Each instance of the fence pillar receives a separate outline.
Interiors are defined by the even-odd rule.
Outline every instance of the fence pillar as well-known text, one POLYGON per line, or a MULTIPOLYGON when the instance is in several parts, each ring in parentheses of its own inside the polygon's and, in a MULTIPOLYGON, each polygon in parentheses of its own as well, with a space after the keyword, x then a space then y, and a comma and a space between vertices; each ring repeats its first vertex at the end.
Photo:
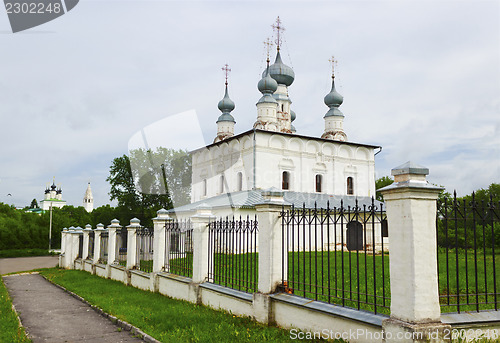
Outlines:
POLYGON ((153 219, 154 228, 153 245, 153 268, 152 272, 156 273, 164 270, 165 262, 165 227, 166 221, 170 219, 168 212, 164 209, 160 209, 157 213, 157 217, 153 219))
POLYGON ((93 264, 98 264, 100 259, 101 249, 101 234, 104 230, 104 225, 100 223, 98 223, 94 232, 95 236, 94 239, 94 249, 93 264))
POLYGON ((208 279, 209 271, 208 262, 209 260, 213 261, 213 258, 209 258, 209 230, 208 225, 211 221, 215 220, 215 216, 212 215, 211 208, 203 204, 196 208, 196 215, 192 216, 191 220, 193 227, 193 283, 199 284, 204 282, 208 279))
POLYGON ((136 268, 137 258, 137 231, 140 227, 140 220, 136 218, 130 219, 130 225, 127 226, 127 260, 126 269, 130 270, 136 268))
POLYGON ((110 265, 114 264, 118 262, 116 258, 116 231, 122 227, 119 224, 119 220, 117 219, 113 219, 108 227, 108 234, 109 232, 108 241, 108 259, 107 264, 110 265))
POLYGON ((71 230, 71 241, 70 246, 71 244, 70 264, 70 268, 73 269, 75 268, 74 263, 78 256, 79 250, 79 238, 82 233, 81 229, 80 227, 76 227, 72 232, 71 230))
POLYGON ((89 255, 89 235, 92 230, 90 224, 88 224, 85 227, 84 231, 83 229, 83 244, 82 257, 82 261, 87 259, 89 255))
POLYGON ((72 231, 73 233, 75 229, 72 225, 71 227, 69 227, 67 232, 65 236, 65 253, 64 266, 62 267, 70 269, 72 268, 72 263, 71 259, 73 248, 73 238, 72 231))
POLYGON ((67 265, 65 264, 66 250, 66 242, 68 229, 66 227, 62 229, 61 236, 61 253, 59 256, 59 265, 62 269, 63 268, 67 265))
POLYGON ((284 205, 283 196, 283 192, 279 191, 270 190, 262 192, 264 200, 262 203, 255 205, 258 219, 259 230, 258 235, 258 250, 259 254, 258 279, 258 289, 259 293, 267 294, 275 292, 277 288, 282 282, 282 272, 286 265, 283 265, 283 258, 282 231, 280 215, 284 205))
POLYGON ((451 328, 441 323, 438 285, 437 264, 436 217, 437 206, 436 201, 442 188, 431 185, 425 180, 429 172, 427 168, 408 162, 392 170, 395 182, 381 190, 385 202, 389 228, 390 254, 389 252, 391 297, 391 314, 390 319, 384 321, 383 326, 385 341, 410 342, 439 342, 444 341, 443 336, 444 330, 451 328))

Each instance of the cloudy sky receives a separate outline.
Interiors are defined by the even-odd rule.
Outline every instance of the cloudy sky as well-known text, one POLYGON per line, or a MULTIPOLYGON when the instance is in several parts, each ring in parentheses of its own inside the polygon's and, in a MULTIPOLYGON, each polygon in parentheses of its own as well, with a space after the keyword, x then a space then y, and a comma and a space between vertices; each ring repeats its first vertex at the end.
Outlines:
POLYGON ((184 135, 193 145, 212 141, 216 132, 217 104, 223 95, 224 77, 221 68, 226 62, 231 66, 230 95, 235 103, 236 133, 251 129, 256 117, 255 104, 260 96, 256 86, 265 65, 264 39, 272 35, 271 25, 279 14, 285 27, 284 62, 294 68, 296 78, 289 90, 297 118, 294 124, 299 134, 320 136, 324 128, 323 117, 327 109, 322 100, 330 88, 330 56, 334 54, 338 62, 336 77, 337 90, 345 97, 341 109, 345 115, 344 127, 350 141, 383 146, 376 158, 377 177, 390 175, 390 169, 409 160, 430 168, 429 180, 462 194, 500 182, 500 6, 498 1, 267 1, 263 2, 239 1, 102 1, 82 0, 71 12, 51 22, 24 32, 12 34, 5 10, 0 10, 0 114, 2 133, 0 137, 0 201, 19 206, 28 205, 33 198, 42 199, 45 186, 54 176, 63 189, 63 196, 69 204, 81 205, 87 182, 91 180, 96 206, 109 203, 109 186, 106 181, 112 159, 127 153, 129 142, 136 132, 160 120, 156 134, 172 141, 183 135, 183 127, 200 127, 203 133, 194 138, 184 135), (164 120, 176 114, 192 110, 196 112, 199 125, 191 120, 164 120))

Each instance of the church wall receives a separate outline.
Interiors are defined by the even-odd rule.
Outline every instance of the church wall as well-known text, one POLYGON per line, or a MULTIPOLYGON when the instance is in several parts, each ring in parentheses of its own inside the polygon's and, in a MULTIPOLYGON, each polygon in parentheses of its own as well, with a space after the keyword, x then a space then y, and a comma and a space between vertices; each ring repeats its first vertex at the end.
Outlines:
MULTIPOLYGON (((347 178, 351 176, 353 183, 353 196, 375 196, 374 148, 332 141, 330 142, 297 136, 293 136, 257 131, 255 139, 255 180, 257 189, 282 188, 282 175, 285 170, 290 173, 290 191, 312 193, 316 192, 316 175, 321 175, 321 193, 340 195, 347 195, 347 178)), ((242 174, 242 190, 249 190, 253 188, 254 151, 253 131, 243 136, 198 151, 193 154, 192 202, 230 192, 235 192, 239 190, 239 177, 238 172, 242 174), (221 187, 223 174, 224 188, 221 187)))

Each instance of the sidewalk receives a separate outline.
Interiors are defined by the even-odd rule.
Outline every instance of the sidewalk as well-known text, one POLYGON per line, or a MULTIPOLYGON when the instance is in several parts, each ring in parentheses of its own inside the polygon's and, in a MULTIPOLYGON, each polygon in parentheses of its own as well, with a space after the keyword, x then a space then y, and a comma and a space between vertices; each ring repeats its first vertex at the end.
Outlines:
POLYGON ((41 268, 48 268, 55 267, 58 263, 58 256, 38 256, 34 257, 28 257, 6 258, 0 258, 0 275, 9 273, 25 271, 41 268))
POLYGON ((38 274, 27 274, 25 275, 16 275, 4 276, 3 280, 9 292, 15 307, 20 316, 23 325, 26 329, 34 343, 42 342, 55 343, 90 342, 94 343, 107 342, 113 343, 124 342, 144 342, 140 339, 134 337, 127 331, 118 332, 118 327, 114 325, 107 319, 97 313, 87 305, 76 299, 61 289, 53 285, 38 274))

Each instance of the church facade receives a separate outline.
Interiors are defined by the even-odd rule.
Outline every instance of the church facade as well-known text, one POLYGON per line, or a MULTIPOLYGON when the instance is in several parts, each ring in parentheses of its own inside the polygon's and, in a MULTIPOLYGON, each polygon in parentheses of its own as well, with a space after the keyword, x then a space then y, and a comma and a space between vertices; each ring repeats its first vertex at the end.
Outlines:
POLYGON ((51 208, 61 208, 66 205, 66 201, 62 199, 62 189, 57 187, 53 181, 53 184, 45 189, 44 199, 40 201, 40 207, 42 211, 47 211, 51 208))

